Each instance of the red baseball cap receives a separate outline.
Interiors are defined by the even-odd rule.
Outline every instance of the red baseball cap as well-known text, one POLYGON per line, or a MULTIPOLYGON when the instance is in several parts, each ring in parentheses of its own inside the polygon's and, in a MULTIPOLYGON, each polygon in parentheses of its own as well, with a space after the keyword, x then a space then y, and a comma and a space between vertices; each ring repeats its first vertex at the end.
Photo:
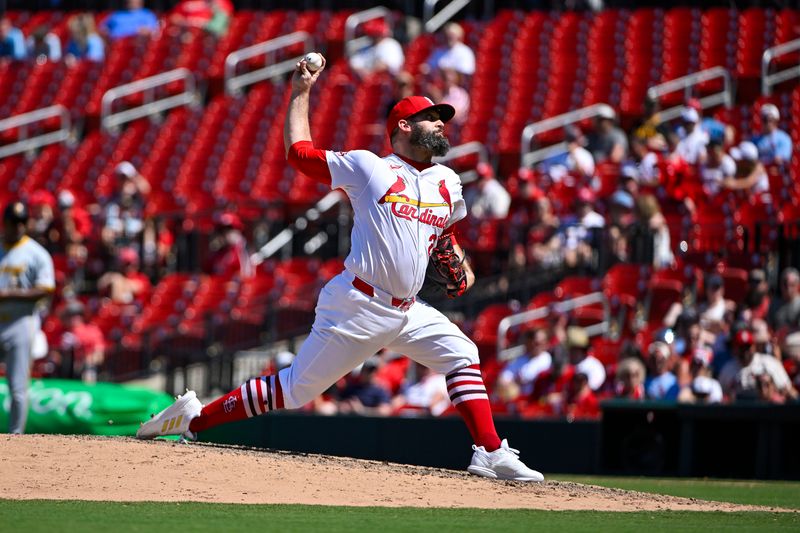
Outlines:
POLYGON ((436 104, 427 97, 419 96, 410 96, 399 101, 392 109, 387 120, 387 135, 391 138, 392 131, 398 126, 399 120, 408 118, 416 114, 429 109, 433 109, 438 112, 440 119, 444 122, 448 122, 455 114, 455 109, 450 104, 436 104))

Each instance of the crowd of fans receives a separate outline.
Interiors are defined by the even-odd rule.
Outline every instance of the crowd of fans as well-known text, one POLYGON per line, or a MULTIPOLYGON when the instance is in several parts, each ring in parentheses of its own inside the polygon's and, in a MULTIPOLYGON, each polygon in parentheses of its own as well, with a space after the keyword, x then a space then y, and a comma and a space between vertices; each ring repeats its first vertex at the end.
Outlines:
MULTIPOLYGON (((144 0, 126 0, 124 9, 111 12, 97 23, 93 13, 79 13, 71 16, 67 23, 68 35, 64 42, 47 26, 40 26, 33 29, 29 35, 25 35, 22 30, 13 26, 11 19, 4 15, 0 19, 0 61, 21 61, 30 59, 40 63, 50 61, 57 62, 65 59, 70 65, 79 60, 102 62, 105 58, 106 44, 116 40, 138 35, 155 35, 163 28, 156 14, 144 6, 144 0)), ((181 0, 165 19, 167 27, 178 31, 189 28, 198 28, 216 36, 223 36, 227 31, 234 10, 230 0, 181 0)))

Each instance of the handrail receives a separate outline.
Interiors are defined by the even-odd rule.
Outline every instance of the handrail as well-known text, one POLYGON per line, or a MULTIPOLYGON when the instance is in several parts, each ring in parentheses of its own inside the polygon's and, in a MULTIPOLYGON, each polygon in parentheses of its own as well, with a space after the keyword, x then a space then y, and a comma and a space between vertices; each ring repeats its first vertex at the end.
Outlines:
POLYGON ((771 61, 778 57, 800 49, 800 39, 796 39, 791 41, 774 46, 765 50, 762 56, 762 94, 765 96, 771 96, 773 86, 790 79, 800 77, 800 65, 792 67, 770 74, 769 73, 769 68, 771 61))
POLYGON ((598 103, 533 123, 526 125, 522 132, 520 152, 521 152, 520 167, 528 167, 540 161, 567 151, 567 143, 563 142, 536 150, 531 150, 532 142, 535 136, 547 131, 558 129, 573 123, 597 116, 609 110, 614 111, 608 104, 598 103))
MULTIPOLYGON (((479 162, 489 162, 488 150, 484 144, 478 141, 472 141, 451 148, 445 156, 435 157, 431 160, 435 163, 442 163, 468 155, 473 154, 478 154, 479 162)), ((477 177, 477 171, 473 169, 460 173, 459 175, 463 184, 472 183, 477 177)))
POLYGON ((290 47, 300 42, 304 43, 304 53, 312 51, 314 47, 313 37, 309 33, 302 31, 298 31, 240 49, 230 53, 225 60, 225 90, 227 95, 236 95, 246 86, 284 74, 293 70, 299 58, 295 57, 273 64, 275 52, 282 49, 290 47), (253 57, 266 54, 267 58, 264 67, 236 76, 236 68, 242 62, 253 57))
POLYGON ((440 11, 434 15, 434 8, 441 0, 425 0, 423 11, 423 22, 425 31, 429 33, 434 33, 443 25, 450 20, 453 16, 470 3, 470 0, 452 0, 444 7, 440 11))
POLYGON ((196 83, 194 74, 186 68, 178 68, 112 88, 103 95, 101 105, 101 127, 107 131, 134 120, 159 113, 168 109, 198 103, 195 91, 196 83), (116 113, 112 112, 113 103, 117 100, 132 94, 140 93, 145 92, 145 102, 141 105, 116 113), (154 89, 177 81, 184 81, 184 87, 182 92, 175 95, 154 99, 154 89))
POLYGON ((63 106, 58 104, 13 116, 0 120, 0 133, 15 128, 20 128, 19 134, 20 140, 11 144, 0 146, 0 158, 6 157, 51 144, 68 141, 71 130, 71 120, 68 110, 63 106), (56 116, 60 118, 60 126, 58 130, 27 138, 27 125, 35 123, 56 116))
MULTIPOLYGON (((684 89, 684 100, 688 100, 692 95, 691 89, 698 84, 718 78, 723 78, 723 88, 720 92, 705 96, 699 99, 700 105, 702 109, 721 104, 728 108, 732 107, 733 101, 732 87, 730 74, 724 67, 718 66, 674 79, 649 88, 647 92, 648 98, 654 101, 665 94, 671 93, 684 89)), ((682 103, 678 105, 659 112, 660 120, 664 122, 677 118, 686 106, 682 103)))
POLYGON ((294 223, 284 229, 267 242, 256 252, 251 255, 251 260, 254 265, 258 265, 276 253, 292 241, 296 231, 302 231, 308 226, 308 222, 317 220, 321 214, 342 203, 343 197, 339 191, 332 191, 317 202, 313 207, 309 209, 302 215, 297 218, 294 223))
MULTIPOLYGON (((508 360, 523 354, 525 350, 523 346, 506 347, 506 335, 510 328, 535 320, 546 318, 553 311, 563 313, 581 307, 598 303, 602 303, 605 311, 605 317, 609 315, 608 301, 602 292, 595 292, 571 299, 517 313, 503 318, 498 325, 497 332, 497 360, 508 360)), ((584 328, 588 336, 592 336, 602 334, 608 331, 609 327, 608 319, 584 328)))
POLYGON ((349 15, 345 22, 344 38, 345 48, 345 56, 349 58, 351 56, 360 49, 368 44, 369 38, 364 36, 356 38, 355 33, 357 27, 370 20, 381 18, 385 18, 388 24, 392 12, 387 8, 382 6, 378 6, 349 15))

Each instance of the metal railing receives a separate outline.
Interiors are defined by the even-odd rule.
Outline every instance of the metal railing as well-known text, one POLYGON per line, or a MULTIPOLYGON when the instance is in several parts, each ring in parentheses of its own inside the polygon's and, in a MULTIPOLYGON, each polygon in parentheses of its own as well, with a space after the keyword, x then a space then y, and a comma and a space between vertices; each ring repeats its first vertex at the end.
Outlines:
MULTIPOLYGON (((609 304, 603 292, 596 292, 567 300, 517 313, 506 317, 501 320, 497 329, 497 358, 502 361, 512 359, 524 353, 524 346, 520 345, 508 347, 506 337, 509 330, 513 327, 521 325, 531 321, 546 318, 553 312, 563 313, 581 307, 601 303, 604 309, 605 317, 609 317, 609 304)), ((586 332, 590 337, 606 333, 609 329, 609 321, 607 320, 585 327, 586 332)))
POLYGON ((599 103, 526 125, 521 136, 521 153, 520 166, 525 167, 531 166, 543 160, 567 152, 567 142, 562 142, 535 150, 531 149, 534 138, 544 132, 562 128, 568 125, 597 116, 609 111, 616 114, 608 104, 599 103))
POLYGON ((186 105, 195 105, 199 102, 196 93, 196 82, 194 74, 185 67, 172 70, 112 88, 103 95, 101 106, 101 125, 104 130, 111 130, 125 123, 141 118, 153 115, 169 109, 186 105), (114 102, 127 96, 139 93, 144 93, 144 104, 115 113, 113 111, 114 102), (155 89, 179 81, 184 81, 184 89, 178 94, 155 98, 155 89))
MULTIPOLYGON (((254 265, 258 265, 282 249, 291 252, 290 246, 296 232, 304 230, 308 225, 309 221, 314 221, 318 219, 320 215, 338 205, 342 205, 343 195, 338 191, 332 191, 325 196, 313 207, 306 211, 303 215, 298 217, 295 222, 282 230, 256 252, 251 255, 251 260, 254 265)), ((339 254, 343 257, 349 252, 340 245, 339 254)))
POLYGON ((800 64, 771 74, 768 71, 771 63, 774 59, 795 51, 800 50, 800 38, 766 49, 762 56, 762 81, 761 79, 762 94, 769 97, 772 93, 772 88, 776 85, 784 81, 795 78, 800 77, 800 64))
POLYGON ((6 157, 31 150, 51 144, 68 141, 71 131, 71 121, 69 113, 63 105, 55 105, 17 115, 0 120, 0 132, 7 131, 19 127, 19 140, 8 145, 0 146, 0 158, 6 157), (33 124, 53 117, 59 117, 60 121, 59 129, 54 131, 28 137, 28 125, 33 124))
MULTIPOLYGON (((434 163, 443 163, 465 156, 472 154, 477 154, 479 162, 484 162, 488 163, 489 159, 488 151, 485 145, 478 141, 472 141, 451 148, 445 156, 432 158, 434 163)), ((461 181, 465 184, 474 181, 478 175, 476 169, 472 169, 459 174, 461 181)))
POLYGON ((297 56, 275 63, 275 56, 278 51, 292 46, 298 43, 303 43, 304 54, 313 50, 314 46, 314 39, 308 32, 298 31, 234 51, 227 56, 225 62, 225 90, 228 95, 237 95, 244 87, 264 80, 273 78, 294 70, 296 64, 303 56, 297 56), (240 75, 236 75, 236 69, 241 62, 260 55, 266 55, 264 67, 240 75))
POLYGON ((344 39, 345 54, 348 58, 365 46, 369 44, 370 39, 364 36, 356 38, 355 35, 357 27, 370 20, 380 18, 384 18, 388 24, 390 21, 391 11, 387 8, 381 6, 377 6, 366 10, 355 13, 347 18, 345 22, 344 39))
POLYGON ((470 3, 470 0, 452 0, 437 13, 434 14, 435 7, 441 0, 425 0, 423 10, 423 22, 425 31, 429 33, 433 33, 446 23, 462 9, 470 3))
MULTIPOLYGON (((721 91, 698 99, 702 109, 722 104, 729 108, 733 103, 733 94, 730 73, 724 67, 718 66, 709 69, 683 76, 649 88, 646 96, 651 100, 656 101, 663 95, 672 93, 680 90, 684 90, 684 102, 693 96, 692 89, 699 84, 719 78, 723 79, 723 87, 721 91)), ((677 118, 685 107, 682 103, 678 105, 658 112, 663 122, 677 118)))

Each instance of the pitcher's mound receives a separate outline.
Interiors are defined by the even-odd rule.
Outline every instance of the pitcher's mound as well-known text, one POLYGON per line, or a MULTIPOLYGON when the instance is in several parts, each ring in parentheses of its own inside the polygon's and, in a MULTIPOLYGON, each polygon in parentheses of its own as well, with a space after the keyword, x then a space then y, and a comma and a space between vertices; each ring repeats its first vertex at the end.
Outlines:
POLYGON ((608 511, 669 510, 727 511, 767 509, 619 490, 550 480, 542 484, 495 481, 471 476, 463 472, 335 457, 250 449, 203 444, 182 444, 172 441, 138 441, 131 438, 40 435, 5 435, 0 438, 0 455, 3 461, 0 478, 0 499, 69 499, 115 501, 190 501, 224 503, 439 507, 516 508, 559 510, 601 510, 608 511))

